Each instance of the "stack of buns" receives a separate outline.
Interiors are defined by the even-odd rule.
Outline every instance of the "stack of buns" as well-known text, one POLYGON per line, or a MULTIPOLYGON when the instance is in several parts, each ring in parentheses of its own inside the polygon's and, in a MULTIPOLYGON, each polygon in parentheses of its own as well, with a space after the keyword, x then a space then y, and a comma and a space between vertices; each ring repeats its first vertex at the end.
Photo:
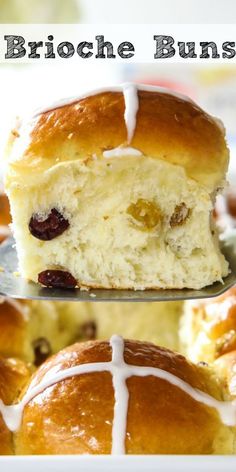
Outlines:
POLYGON ((0 428, 2 438, 0 454, 115 454, 119 453, 134 454, 235 454, 236 425, 235 382, 236 355, 220 358, 217 363, 191 363, 181 354, 146 342, 125 340, 123 350, 114 353, 115 342, 122 346, 122 338, 114 335, 110 341, 90 341, 77 343, 66 348, 48 359, 29 377, 29 368, 20 361, 10 360, 2 360, 0 364, 0 381, 1 395, 0 410, 2 417, 0 428))
MULTIPOLYGON (((222 125, 190 101, 164 91, 127 86, 122 89, 101 92, 41 111, 27 124, 14 131, 9 141, 6 185, 10 199, 21 274, 35 282, 39 281, 49 286, 66 286, 143 289, 150 288, 200 288, 223 278, 228 272, 228 263, 220 252, 213 211, 216 194, 223 188, 228 160, 228 153, 222 125)), ((196 302, 122 303, 84 303, 0 299, 0 454, 236 454, 236 289, 232 288, 220 298, 196 302)), ((0 224, 3 228, 10 223, 8 200, 3 193, 0 197, 0 224)))
MULTIPOLYGON (((115 362, 115 366, 123 372, 124 366, 120 356, 114 359, 112 342, 98 340, 99 332, 92 329, 91 321, 99 318, 107 337, 115 330, 107 329, 108 312, 111 307, 111 319, 127 333, 133 324, 135 304, 118 303, 114 304, 86 303, 77 306, 82 316, 76 318, 74 307, 70 314, 75 326, 78 321, 85 323, 86 313, 88 334, 95 339, 85 342, 86 334, 78 338, 80 342, 71 345, 75 330, 71 330, 67 338, 59 338, 60 309, 50 337, 50 319, 56 312, 58 303, 48 302, 13 302, 5 300, 1 305, 0 320, 5 306, 9 320, 9 326, 6 317, 1 326, 0 347, 0 418, 1 454, 114 454, 117 438, 113 435, 116 402, 114 378, 111 371, 106 370, 106 363, 115 362), (34 323, 42 328, 46 347, 51 341, 51 352, 33 350, 34 341, 31 330, 34 323), (8 405, 21 404, 27 394, 29 399, 24 405, 17 427, 12 419, 15 413, 6 409, 8 405), (40 309, 34 311, 30 303, 41 305, 40 309), (57 337, 57 348, 53 343, 53 337, 57 337), (7 339, 13 339, 6 350, 7 339), (36 389, 32 396, 28 393, 36 389)), ((236 424, 236 346, 232 341, 223 347, 222 340, 230 337, 235 324, 236 300, 234 288, 219 298, 200 302, 194 306, 192 302, 185 302, 180 322, 181 305, 177 308, 175 328, 171 321, 174 317, 174 312, 168 312, 169 302, 158 311, 159 304, 155 305, 157 318, 163 316, 161 345, 169 344, 168 333, 172 332, 173 351, 146 341, 124 340, 124 363, 139 368, 155 368, 148 376, 138 371, 126 379, 129 397, 125 426, 124 453, 132 454, 235 454, 236 424), (205 404, 203 399, 194 396, 200 393, 208 397, 211 404, 205 404), (168 378, 169 373, 175 378, 168 378)), ((153 326, 146 306, 138 315, 138 319, 150 326, 150 333, 158 330, 158 323, 153 326)), ((65 313, 78 304, 68 303, 61 307, 61 313, 65 313)))
POLYGON ((25 302, 5 300, 0 307, 0 413, 1 454, 111 454, 114 446, 113 426, 115 399, 111 373, 104 369, 96 371, 98 363, 110 363, 112 356, 112 348, 108 341, 97 340, 101 336, 108 337, 117 329, 122 334, 136 332, 153 340, 156 344, 143 341, 125 341, 124 358, 127 364, 158 369, 164 372, 164 379, 152 374, 144 377, 136 374, 127 379, 129 398, 124 446, 124 452, 134 454, 235 454, 236 412, 234 405, 236 390, 236 347, 233 341, 219 351, 216 346, 233 330, 236 301, 234 288, 217 300, 203 301, 196 307, 186 301, 179 328, 181 305, 171 312, 168 302, 158 309, 160 304, 149 306, 138 305, 137 316, 141 327, 133 328, 136 304, 118 303, 114 304, 87 303, 81 304, 65 303, 58 309, 59 302, 25 302), (20 423, 16 430, 8 421, 2 405, 20 404, 26 393, 39 385, 40 389, 24 406, 20 423), (195 392, 203 392, 219 402, 220 408, 230 408, 230 422, 224 422, 218 410, 192 397, 192 387, 195 392), (63 377, 65 370, 85 366, 85 372, 79 375, 72 371, 68 377, 63 377), (165 375, 170 372, 177 381, 174 385, 165 375), (46 379, 52 380, 48 387, 40 387, 46 379), (158 345, 172 344, 172 351, 158 345), (180 381, 187 383, 187 391, 181 388, 180 381), (213 325, 210 315, 213 311, 216 315, 213 325), (61 380, 54 379, 55 372, 62 376, 61 380), (149 331, 142 333, 142 328, 145 324, 149 331), (86 372, 87 364, 92 365, 91 371, 86 372), (158 320, 161 327, 161 333, 158 332, 158 320), (70 345, 77 338, 80 342, 70 345), (95 319, 100 327, 96 329, 95 319), (186 353, 186 357, 176 351, 186 353), (193 358, 194 363, 186 359, 193 358), (94 340, 83 342, 89 338, 94 340))

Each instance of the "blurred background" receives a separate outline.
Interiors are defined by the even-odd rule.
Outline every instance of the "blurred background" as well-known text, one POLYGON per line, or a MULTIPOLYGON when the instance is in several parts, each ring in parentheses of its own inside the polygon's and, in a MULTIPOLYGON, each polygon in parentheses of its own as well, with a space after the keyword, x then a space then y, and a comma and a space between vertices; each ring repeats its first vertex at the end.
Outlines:
MULTIPOLYGON (((226 127, 228 141, 232 152, 231 167, 231 182, 236 181, 236 131, 235 123, 236 119, 236 65, 230 64, 219 65, 163 64, 120 64, 100 63, 92 64, 84 63, 83 66, 67 62, 68 63, 26 65, 22 64, 8 65, 0 65, 0 131, 0 148, 2 147, 8 130, 14 116, 24 114, 43 103, 53 101, 64 96, 75 95, 91 88, 128 81, 134 81, 164 86, 181 92, 190 96, 209 112, 221 118, 226 127)), ((170 24, 175 23, 234 23, 236 16, 236 0, 170 0, 166 3, 161 0, 0 0, 0 23, 140 23, 170 24)))

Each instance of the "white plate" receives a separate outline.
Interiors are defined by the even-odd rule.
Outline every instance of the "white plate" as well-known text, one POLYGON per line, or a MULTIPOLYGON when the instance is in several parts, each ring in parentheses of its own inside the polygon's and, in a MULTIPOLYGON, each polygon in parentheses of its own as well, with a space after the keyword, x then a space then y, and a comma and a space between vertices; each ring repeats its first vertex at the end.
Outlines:
POLYGON ((125 456, 2 456, 0 459, 0 472, 58 472, 109 472, 113 471, 126 472, 173 472, 236 472, 236 456, 180 456, 171 455, 167 456, 130 456, 125 456))

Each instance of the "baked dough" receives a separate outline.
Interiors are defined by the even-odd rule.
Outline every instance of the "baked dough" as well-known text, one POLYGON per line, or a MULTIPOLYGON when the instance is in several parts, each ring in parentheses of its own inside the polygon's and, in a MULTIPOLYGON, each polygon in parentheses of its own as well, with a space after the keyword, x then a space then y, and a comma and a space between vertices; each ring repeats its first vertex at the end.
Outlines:
POLYGON ((27 278, 47 286, 121 288, 133 289, 162 288, 200 288, 218 281, 228 274, 228 264, 221 253, 211 216, 215 195, 223 185, 229 157, 222 125, 187 98, 173 94, 169 91, 141 86, 128 85, 117 89, 93 92, 89 96, 58 104, 38 112, 31 121, 21 125, 10 137, 7 153, 6 189, 9 196, 21 274, 27 278))

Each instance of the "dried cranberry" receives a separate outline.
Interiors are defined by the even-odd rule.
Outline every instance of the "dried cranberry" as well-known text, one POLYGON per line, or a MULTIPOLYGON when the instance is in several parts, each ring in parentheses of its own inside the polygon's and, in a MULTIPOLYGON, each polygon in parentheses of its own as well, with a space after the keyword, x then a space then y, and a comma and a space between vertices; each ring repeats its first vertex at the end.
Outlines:
POLYGON ((45 270, 38 274, 38 282, 48 287, 61 288, 73 288, 77 285, 77 281, 76 280, 69 272, 60 270, 45 270))
POLYGON ((38 239, 46 241, 51 240, 60 235, 69 227, 69 221, 63 217, 63 216, 57 209, 53 208, 46 218, 44 220, 41 215, 36 214, 32 215, 29 224, 29 229, 32 235, 38 239))
POLYGON ((46 338, 42 337, 35 339, 32 344, 33 346, 35 356, 35 360, 34 363, 37 367, 43 363, 52 352, 51 346, 49 342, 46 338))

